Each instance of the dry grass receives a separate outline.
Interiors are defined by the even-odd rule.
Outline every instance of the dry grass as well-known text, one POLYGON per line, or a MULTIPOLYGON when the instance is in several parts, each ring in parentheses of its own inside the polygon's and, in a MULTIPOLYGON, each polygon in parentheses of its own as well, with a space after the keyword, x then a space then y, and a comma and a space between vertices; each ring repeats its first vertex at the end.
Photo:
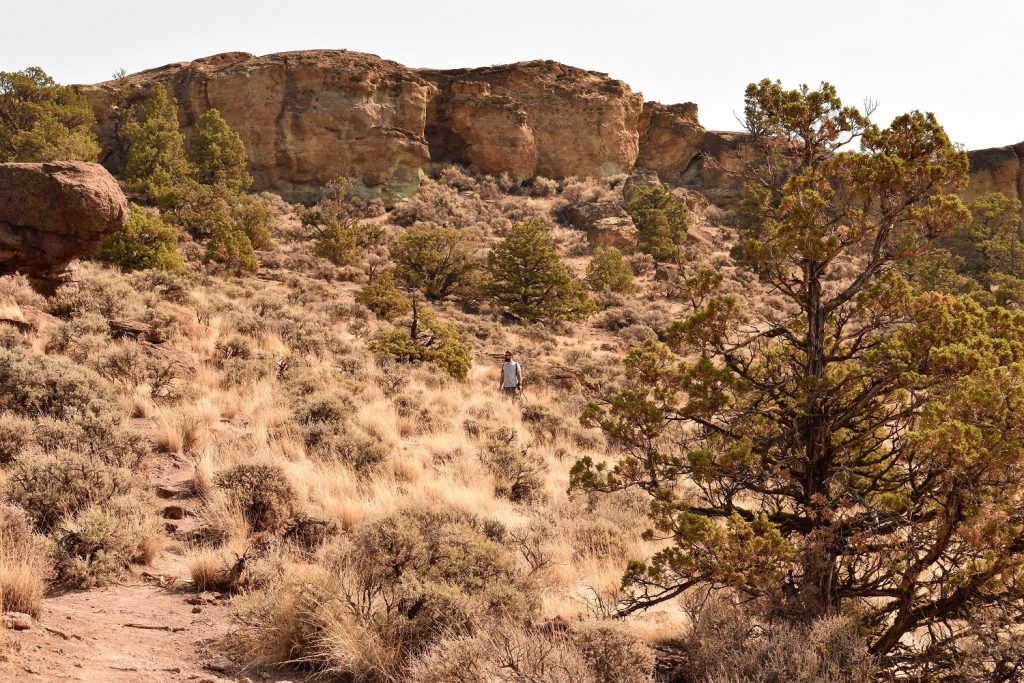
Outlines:
POLYGON ((4 611, 16 611, 38 616, 40 610, 45 589, 45 583, 49 570, 49 559, 39 540, 25 530, 18 532, 3 528, 0 532, 0 603, 4 611))

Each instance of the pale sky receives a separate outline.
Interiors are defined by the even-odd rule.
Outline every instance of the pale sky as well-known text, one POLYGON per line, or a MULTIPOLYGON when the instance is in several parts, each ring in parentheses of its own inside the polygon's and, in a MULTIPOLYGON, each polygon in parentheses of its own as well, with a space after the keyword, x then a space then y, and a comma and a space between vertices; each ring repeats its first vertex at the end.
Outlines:
POLYGON ((40 66, 62 83, 89 83, 108 79, 119 67, 131 72, 227 51, 243 51, 259 54, 298 49, 339 48, 368 52, 414 67, 470 67, 544 58, 611 74, 651 99, 667 103, 697 101, 702 123, 710 129, 737 129, 745 84, 765 77, 780 78, 786 86, 830 80, 849 103, 859 104, 868 96, 882 103, 875 120, 886 124, 894 115, 913 109, 934 111, 953 139, 971 149, 1024 141, 1024 91, 1020 76, 1024 61, 1024 2, 1007 0, 858 0, 854 2, 742 0, 656 2, 649 0, 567 2, 526 0, 477 1, 431 0, 412 1, 232 0, 91 0, 71 2, 0 0, 0 71, 40 66))

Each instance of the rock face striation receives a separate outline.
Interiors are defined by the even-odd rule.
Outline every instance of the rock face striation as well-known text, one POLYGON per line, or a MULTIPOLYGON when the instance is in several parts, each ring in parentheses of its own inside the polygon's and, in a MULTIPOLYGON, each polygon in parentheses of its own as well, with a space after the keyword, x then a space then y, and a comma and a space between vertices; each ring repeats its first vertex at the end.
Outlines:
POLYGON ((67 278, 66 267, 71 260, 95 252, 105 236, 123 228, 129 205, 116 180, 99 164, 68 161, 45 163, 0 163, 0 274, 22 273, 30 277, 40 290, 51 289, 67 278))
MULTIPOLYGON (((156 83, 163 83, 178 103, 180 124, 186 133, 203 112, 216 107, 246 143, 255 190, 272 190, 294 201, 315 200, 326 183, 346 175, 360 193, 393 199, 411 195, 431 162, 458 162, 485 174, 508 174, 519 181, 541 175, 551 178, 608 176, 646 169, 657 173, 662 182, 700 192, 709 200, 727 208, 737 205, 743 182, 738 172, 759 156, 745 133, 708 131, 699 123, 697 105, 645 102, 624 83, 602 74, 544 60, 473 69, 413 69, 372 55, 341 50, 318 50, 255 56, 245 53, 228 53, 154 69, 97 85, 79 86, 95 112, 105 165, 116 172, 122 160, 116 133, 124 112, 156 83)), ((1015 146, 971 152, 971 185, 965 193, 967 199, 996 189, 1014 197, 1024 196, 1024 143, 1015 146)))

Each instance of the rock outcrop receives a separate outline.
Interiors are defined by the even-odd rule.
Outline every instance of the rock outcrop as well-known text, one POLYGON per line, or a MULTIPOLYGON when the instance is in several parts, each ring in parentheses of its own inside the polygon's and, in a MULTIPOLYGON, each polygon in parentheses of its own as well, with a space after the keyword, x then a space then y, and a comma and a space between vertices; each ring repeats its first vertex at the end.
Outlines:
POLYGON ((755 162, 760 156, 745 133, 735 132, 707 131, 699 124, 697 104, 691 103, 665 105, 655 102, 646 102, 639 122, 640 150, 636 168, 654 171, 663 182, 675 187, 683 187, 700 191, 710 200, 723 206, 734 206, 738 201, 744 182, 741 176, 745 164, 755 162))
MULTIPOLYGON (((317 199, 325 183, 347 175, 356 191, 390 200, 412 194, 431 161, 460 163, 486 174, 507 174, 521 181, 538 175, 555 179, 609 176, 647 168, 673 188, 685 188, 728 210, 738 204, 745 166, 760 157, 744 132, 708 131, 699 123, 697 105, 646 102, 626 84, 605 75, 546 60, 473 69, 412 69, 373 55, 341 50, 319 50, 255 56, 245 53, 229 53, 158 68, 97 85, 79 86, 96 114, 104 165, 116 172, 122 159, 116 136, 121 115, 155 83, 163 83, 178 103, 180 124, 186 133, 203 112, 216 107, 246 143, 255 190, 271 190, 297 202, 317 199)), ((1023 144, 971 152, 971 185, 964 193, 966 200, 996 189, 1014 197, 1024 197, 1023 144)))
MULTIPOLYGON (((998 192, 1024 202, 1024 141, 1015 145, 969 151, 968 155, 970 160, 970 182, 963 194, 965 200, 970 201, 985 193, 998 192)), ((1024 216, 1021 223, 1024 225, 1024 216)))
POLYGON ((245 143, 256 190, 273 190, 293 200, 315 199, 325 184, 344 175, 360 183, 370 192, 390 196, 406 196, 417 189, 421 171, 431 159, 424 136, 428 101, 436 94, 436 88, 407 67, 372 55, 346 51, 319 50, 275 54, 259 57, 244 53, 230 53, 164 67, 96 85, 78 87, 95 111, 105 165, 115 169, 121 164, 115 138, 121 112, 148 92, 150 85, 161 82, 178 102, 180 123, 186 132, 207 109, 216 108, 245 143))
POLYGON ((518 179, 542 176, 559 179, 572 176, 599 177, 629 172, 635 163, 639 152, 639 137, 636 124, 642 109, 642 97, 621 81, 610 79, 607 74, 586 71, 551 61, 533 61, 485 68, 450 70, 419 70, 419 74, 436 85, 440 93, 429 109, 426 133, 433 159, 463 163, 485 174, 507 173, 518 179))
POLYGON ((19 272, 30 277, 40 289, 51 289, 66 278, 66 268, 70 260, 93 253, 99 246, 105 236, 122 228, 127 216, 127 200, 115 179, 99 164, 69 161, 46 163, 0 163, 0 276, 19 272))

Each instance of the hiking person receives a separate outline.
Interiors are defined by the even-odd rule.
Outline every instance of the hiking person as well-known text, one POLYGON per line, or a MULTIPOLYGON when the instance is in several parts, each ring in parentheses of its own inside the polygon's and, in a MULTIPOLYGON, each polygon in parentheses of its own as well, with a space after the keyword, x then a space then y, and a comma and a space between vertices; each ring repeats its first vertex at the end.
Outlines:
POLYGON ((515 397, 521 393, 522 387, 522 372, 521 365, 513 360, 512 352, 506 352, 503 363, 501 367, 501 378, 499 388, 504 395, 515 397))

